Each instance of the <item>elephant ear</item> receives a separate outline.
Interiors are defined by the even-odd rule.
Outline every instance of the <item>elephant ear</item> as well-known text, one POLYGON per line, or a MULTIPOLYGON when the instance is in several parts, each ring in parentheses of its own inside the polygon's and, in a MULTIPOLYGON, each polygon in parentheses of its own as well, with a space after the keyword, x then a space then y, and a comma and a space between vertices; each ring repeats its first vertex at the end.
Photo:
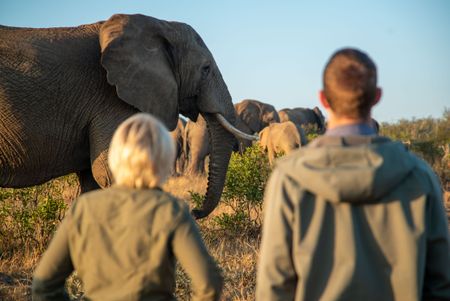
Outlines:
POLYGON ((284 122, 289 121, 289 117, 288 114, 285 109, 278 111, 278 115, 280 120, 280 122, 284 122))
POLYGON ((253 133, 255 133, 259 132, 262 128, 262 113, 260 109, 255 105, 252 103, 244 103, 241 108, 239 108, 238 114, 241 119, 250 129, 253 133))
POLYGON ((142 15, 114 15, 101 26, 99 37, 101 50, 101 64, 106 69, 108 83, 115 86, 119 98, 143 112, 151 113, 163 121, 171 131, 176 127, 178 119, 178 85, 173 70, 173 57, 172 48, 166 37, 165 32, 169 30, 169 23, 142 15))

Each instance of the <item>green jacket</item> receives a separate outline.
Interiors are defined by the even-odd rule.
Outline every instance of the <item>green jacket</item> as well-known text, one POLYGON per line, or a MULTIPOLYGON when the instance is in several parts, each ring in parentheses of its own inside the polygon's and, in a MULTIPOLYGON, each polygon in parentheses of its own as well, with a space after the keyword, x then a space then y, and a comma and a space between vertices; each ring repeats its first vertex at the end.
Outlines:
POLYGON ((219 300, 223 280, 216 265, 204 246, 197 227, 190 214, 187 206, 167 193, 159 190, 137 190, 115 187, 104 190, 100 190, 83 194, 77 201, 62 222, 48 248, 35 270, 33 281, 33 300, 68 300, 64 290, 65 280, 75 268, 83 283, 86 298, 90 300, 176 300, 173 294, 175 287, 175 263, 177 259, 192 281, 193 300, 219 300))
POLYGON ((402 144, 382 137, 365 136, 335 137, 325 136, 316 140, 311 146, 301 149, 279 161, 267 185, 265 197, 265 215, 257 279, 256 300, 361 300, 366 301, 377 300, 450 300, 450 241, 445 212, 438 180, 428 165, 406 150, 402 144))

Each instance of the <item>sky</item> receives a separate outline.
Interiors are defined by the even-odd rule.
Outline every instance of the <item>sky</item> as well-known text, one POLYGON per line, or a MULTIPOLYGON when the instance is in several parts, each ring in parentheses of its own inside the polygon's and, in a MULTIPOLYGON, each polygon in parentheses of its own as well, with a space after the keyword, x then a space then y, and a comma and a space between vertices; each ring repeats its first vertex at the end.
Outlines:
POLYGON ((373 117, 381 122, 394 122, 400 119, 431 117, 440 118, 445 108, 450 108, 450 0, 379 0, 375 1, 357 0, 292 0, 268 1, 236 0, 220 1, 208 0, 88 0, 69 1, 33 0, 0 0, 0 25, 27 27, 50 27, 75 26, 105 20, 115 13, 140 13, 161 19, 188 23, 200 34, 215 58, 235 104, 248 97, 272 104, 276 109, 320 106, 317 95, 322 85, 322 69, 334 51, 344 47, 355 47, 368 53, 376 63, 378 70, 379 86, 384 90, 381 102, 373 109, 373 117))

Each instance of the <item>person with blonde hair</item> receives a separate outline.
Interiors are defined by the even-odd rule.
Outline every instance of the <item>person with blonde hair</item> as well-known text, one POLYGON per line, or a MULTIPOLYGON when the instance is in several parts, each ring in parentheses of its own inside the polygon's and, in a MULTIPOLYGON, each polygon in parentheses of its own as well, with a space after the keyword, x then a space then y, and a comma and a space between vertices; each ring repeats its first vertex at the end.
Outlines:
POLYGON ((139 113, 122 122, 116 131, 111 142, 108 159, 111 172, 116 182, 110 188, 85 193, 78 198, 60 225, 47 250, 43 255, 34 273, 32 290, 33 300, 69 300, 64 288, 66 279, 75 269, 84 286, 85 297, 91 300, 174 300, 175 276, 175 264, 177 259, 192 280, 193 292, 192 300, 219 300, 222 286, 222 277, 214 261, 208 253, 187 205, 162 190, 161 186, 169 176, 175 159, 175 148, 169 133, 163 124, 149 114, 139 113))
POLYGON ((264 200, 265 211, 256 288, 256 300, 299 300, 354 300, 373 301, 403 300, 408 301, 431 300, 450 300, 450 240, 447 221, 439 181, 428 164, 411 153, 400 143, 378 135, 371 116, 372 107, 378 103, 381 97, 381 89, 377 85, 377 70, 373 60, 365 53, 355 48, 344 48, 334 53, 326 65, 323 74, 323 89, 319 94, 319 100, 328 113, 328 126, 324 135, 314 140, 307 146, 279 160, 267 184, 264 200))

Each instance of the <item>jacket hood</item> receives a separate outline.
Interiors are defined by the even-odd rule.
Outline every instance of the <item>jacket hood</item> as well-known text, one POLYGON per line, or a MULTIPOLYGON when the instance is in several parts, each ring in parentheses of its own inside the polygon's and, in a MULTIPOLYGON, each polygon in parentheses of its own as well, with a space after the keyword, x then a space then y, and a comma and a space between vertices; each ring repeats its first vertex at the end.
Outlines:
POLYGON ((309 146, 304 148, 281 160, 276 166, 280 169, 303 188, 318 196, 322 197, 331 202, 369 203, 378 200, 398 186, 408 175, 416 165, 414 158, 400 142, 393 142, 387 138, 370 136, 336 137, 324 136, 317 139, 309 146))

